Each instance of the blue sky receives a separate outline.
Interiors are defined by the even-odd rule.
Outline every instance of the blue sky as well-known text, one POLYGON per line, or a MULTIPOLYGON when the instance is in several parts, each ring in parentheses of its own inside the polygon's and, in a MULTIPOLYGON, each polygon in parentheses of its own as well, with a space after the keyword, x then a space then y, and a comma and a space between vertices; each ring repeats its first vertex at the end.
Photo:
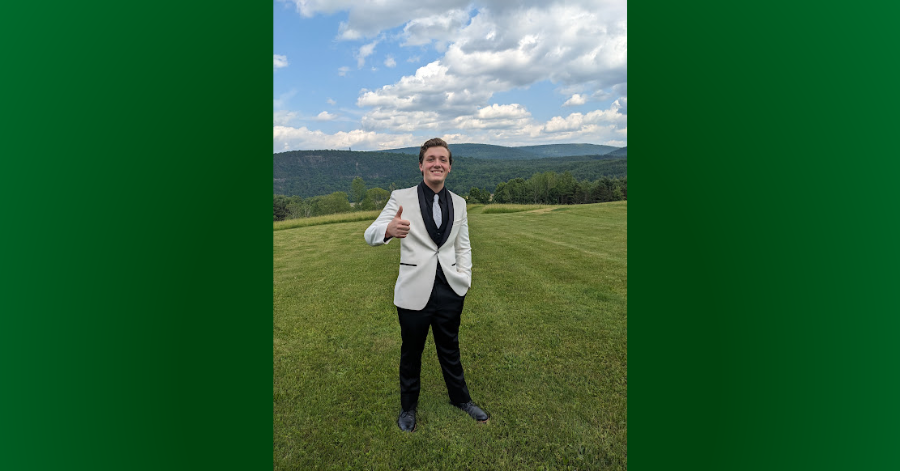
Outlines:
POLYGON ((450 143, 481 143, 510 146, 561 143, 585 143, 627 146, 627 9, 625 0, 482 0, 277 0, 273 2, 273 151, 331 149, 376 150, 420 145, 429 138, 442 137, 450 143))

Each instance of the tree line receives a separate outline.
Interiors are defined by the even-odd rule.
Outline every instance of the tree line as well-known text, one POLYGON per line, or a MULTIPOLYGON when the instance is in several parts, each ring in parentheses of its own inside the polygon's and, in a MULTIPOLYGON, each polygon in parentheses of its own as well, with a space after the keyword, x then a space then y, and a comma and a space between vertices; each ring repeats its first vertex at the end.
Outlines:
MULTIPOLYGON (((328 150, 324 151, 291 151, 273 155, 273 193, 309 197, 343 191, 347 193, 353 177, 364 175, 369 186, 388 189, 393 182, 397 189, 416 185, 422 178, 417 166, 417 155, 382 152, 368 152, 328 150)), ((552 171, 558 173, 570 172, 577 180, 595 180, 604 175, 621 177, 627 174, 627 158, 604 155, 591 155, 535 158, 528 160, 503 160, 474 158, 454 152, 452 176, 447 183, 448 189, 463 196, 471 187, 493 189, 500 183, 519 177, 552 171)))
POLYGON ((389 191, 378 187, 367 189, 364 180, 360 177, 356 177, 351 183, 350 194, 339 191, 327 195, 310 197, 305 199, 298 196, 290 196, 274 194, 274 221, 357 211, 379 210, 383 208, 391 196, 389 191))
POLYGON ((557 204, 561 205, 580 204, 627 200, 627 176, 617 177, 602 176, 596 180, 576 180, 569 171, 559 174, 552 171, 534 174, 530 179, 517 178, 498 184, 492 194, 483 189, 471 188, 468 201, 481 203, 516 204, 557 204))
MULTIPOLYGON (((596 180, 576 180, 569 171, 559 174, 552 171, 534 174, 530 179, 516 178, 498 184, 493 192, 473 186, 467 194, 461 196, 471 203, 488 204, 585 204, 614 201, 627 200, 627 176, 619 177, 603 176, 596 180)), ((381 210, 390 198, 390 191, 377 187, 368 189, 362 177, 357 177, 351 182, 350 193, 340 191, 325 195, 305 198, 274 194, 274 221, 357 211, 381 210)), ((395 189, 392 183, 391 190, 395 189)))

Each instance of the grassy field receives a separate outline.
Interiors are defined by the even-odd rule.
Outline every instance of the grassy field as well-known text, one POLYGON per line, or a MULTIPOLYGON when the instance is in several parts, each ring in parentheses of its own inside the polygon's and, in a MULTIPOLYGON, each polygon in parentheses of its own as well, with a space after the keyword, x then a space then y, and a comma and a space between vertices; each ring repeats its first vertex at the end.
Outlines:
POLYGON ((340 213, 323 216, 308 218, 299 218, 273 222, 273 229, 274 231, 327 224, 361 221, 373 221, 380 213, 380 211, 359 211, 361 212, 340 213))
POLYGON ((403 469, 432 470, 505 469, 627 469, 627 202, 619 202, 508 212, 485 212, 494 205, 472 207, 469 218, 473 263, 473 285, 466 298, 460 334, 462 360, 472 398, 493 416, 489 424, 481 426, 449 404, 431 334, 424 352, 417 432, 402 434, 395 423, 399 409, 398 365, 400 344, 399 327, 392 297, 398 268, 400 243, 374 248, 365 244, 362 234, 371 221, 338 222, 274 231, 274 389, 274 469, 403 469))

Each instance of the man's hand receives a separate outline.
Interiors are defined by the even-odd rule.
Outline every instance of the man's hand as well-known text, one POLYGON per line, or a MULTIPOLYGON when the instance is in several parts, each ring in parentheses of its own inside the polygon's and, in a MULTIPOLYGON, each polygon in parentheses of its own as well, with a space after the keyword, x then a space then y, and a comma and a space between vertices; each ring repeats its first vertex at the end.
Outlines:
POLYGON ((394 237, 401 238, 405 238, 410 230, 410 222, 401 218, 401 216, 403 209, 401 205, 398 211, 387 227, 385 237, 386 239, 394 237))

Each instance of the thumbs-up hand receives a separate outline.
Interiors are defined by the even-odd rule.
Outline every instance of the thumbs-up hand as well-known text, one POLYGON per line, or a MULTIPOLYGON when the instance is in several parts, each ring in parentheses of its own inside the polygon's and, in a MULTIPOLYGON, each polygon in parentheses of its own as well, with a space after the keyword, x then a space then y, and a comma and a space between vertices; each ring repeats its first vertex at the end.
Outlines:
POLYGON ((410 230, 410 222, 401 218, 403 209, 401 205, 398 211, 387 227, 386 232, 386 237, 390 237, 405 238, 410 230))

